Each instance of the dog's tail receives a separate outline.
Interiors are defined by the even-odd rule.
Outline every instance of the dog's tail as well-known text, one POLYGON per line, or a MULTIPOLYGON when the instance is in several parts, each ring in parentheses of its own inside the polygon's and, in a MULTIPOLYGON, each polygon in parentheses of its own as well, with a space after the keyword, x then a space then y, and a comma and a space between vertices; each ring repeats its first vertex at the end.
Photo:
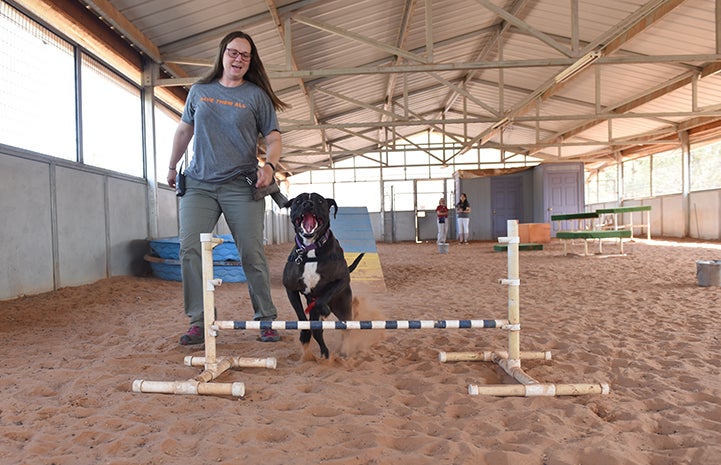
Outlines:
POLYGON ((356 258, 352 263, 352 264, 348 266, 348 269, 349 273, 352 273, 356 268, 364 256, 366 254, 362 253, 356 257, 356 258))

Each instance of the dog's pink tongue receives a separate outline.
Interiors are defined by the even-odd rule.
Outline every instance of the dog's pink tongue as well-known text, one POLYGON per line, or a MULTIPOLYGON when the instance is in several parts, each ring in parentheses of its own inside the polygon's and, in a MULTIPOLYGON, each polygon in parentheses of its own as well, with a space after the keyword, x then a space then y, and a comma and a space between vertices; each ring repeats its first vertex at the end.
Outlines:
POLYGON ((303 228, 306 232, 310 232, 314 231, 317 225, 315 217, 311 214, 309 213, 305 213, 303 219, 303 228))

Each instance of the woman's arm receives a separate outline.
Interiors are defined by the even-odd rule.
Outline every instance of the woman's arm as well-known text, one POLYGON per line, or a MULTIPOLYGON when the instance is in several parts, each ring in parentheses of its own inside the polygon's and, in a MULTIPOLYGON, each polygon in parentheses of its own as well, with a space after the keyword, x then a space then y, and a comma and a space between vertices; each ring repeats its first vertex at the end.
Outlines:
POLYGON ((180 121, 174 135, 169 164, 169 170, 167 176, 167 182, 170 187, 175 187, 176 179, 176 168, 178 163, 187 149, 189 143, 193 136, 194 130, 193 126, 182 121, 180 121))
POLYGON ((261 188, 270 185, 274 178, 274 171, 278 168, 280 158, 282 151, 282 138, 279 131, 272 131, 265 137, 266 151, 266 163, 263 167, 259 168, 258 173, 256 187, 261 188))

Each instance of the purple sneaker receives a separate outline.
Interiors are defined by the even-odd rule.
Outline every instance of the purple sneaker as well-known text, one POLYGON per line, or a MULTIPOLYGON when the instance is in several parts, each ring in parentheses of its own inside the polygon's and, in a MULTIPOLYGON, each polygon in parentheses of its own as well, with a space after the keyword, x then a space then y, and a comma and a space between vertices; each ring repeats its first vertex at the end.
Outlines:
POLYGON ((204 336, 202 327, 193 325, 189 329, 186 334, 180 337, 179 341, 180 345, 192 345, 204 343, 204 336))
POLYGON ((260 335, 260 340, 263 342, 276 342, 280 340, 280 337, 276 330, 269 328, 267 329, 262 329, 260 335))

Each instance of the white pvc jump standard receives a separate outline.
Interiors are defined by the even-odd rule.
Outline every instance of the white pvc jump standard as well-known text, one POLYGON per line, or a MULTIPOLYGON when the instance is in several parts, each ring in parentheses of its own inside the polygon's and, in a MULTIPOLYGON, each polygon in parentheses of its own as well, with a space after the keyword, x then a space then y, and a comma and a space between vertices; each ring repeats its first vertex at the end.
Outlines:
POLYGON ((189 356, 185 358, 185 366, 204 366, 204 371, 194 378, 184 381, 176 381, 172 382, 135 380, 132 385, 132 392, 152 393, 203 395, 219 395, 241 397, 245 396, 245 386, 243 382, 223 383, 210 383, 230 368, 255 367, 269 368, 274 369, 277 363, 275 358, 216 357, 216 344, 217 330, 213 328, 215 313, 214 291, 216 286, 222 285, 222 280, 213 278, 213 255, 211 250, 223 242, 221 238, 215 238, 210 234, 204 233, 200 235, 202 250, 202 275, 204 303, 204 339, 205 357, 195 357, 189 356))
POLYGON ((455 352, 451 353, 441 352, 438 357, 441 362, 456 361, 492 361, 497 364, 509 375, 521 384, 515 385, 489 385, 483 386, 471 384, 467 388, 470 395, 518 396, 524 397, 599 394, 607 394, 611 391, 607 383, 552 384, 540 383, 524 372, 521 366, 521 359, 539 359, 550 360, 551 356, 550 352, 520 352, 520 311, 519 298, 520 294, 519 263, 519 249, 518 220, 507 220, 507 227, 508 237, 502 237, 497 240, 502 243, 507 243, 508 263, 508 279, 499 279, 499 283, 508 285, 508 351, 476 352, 455 352))

